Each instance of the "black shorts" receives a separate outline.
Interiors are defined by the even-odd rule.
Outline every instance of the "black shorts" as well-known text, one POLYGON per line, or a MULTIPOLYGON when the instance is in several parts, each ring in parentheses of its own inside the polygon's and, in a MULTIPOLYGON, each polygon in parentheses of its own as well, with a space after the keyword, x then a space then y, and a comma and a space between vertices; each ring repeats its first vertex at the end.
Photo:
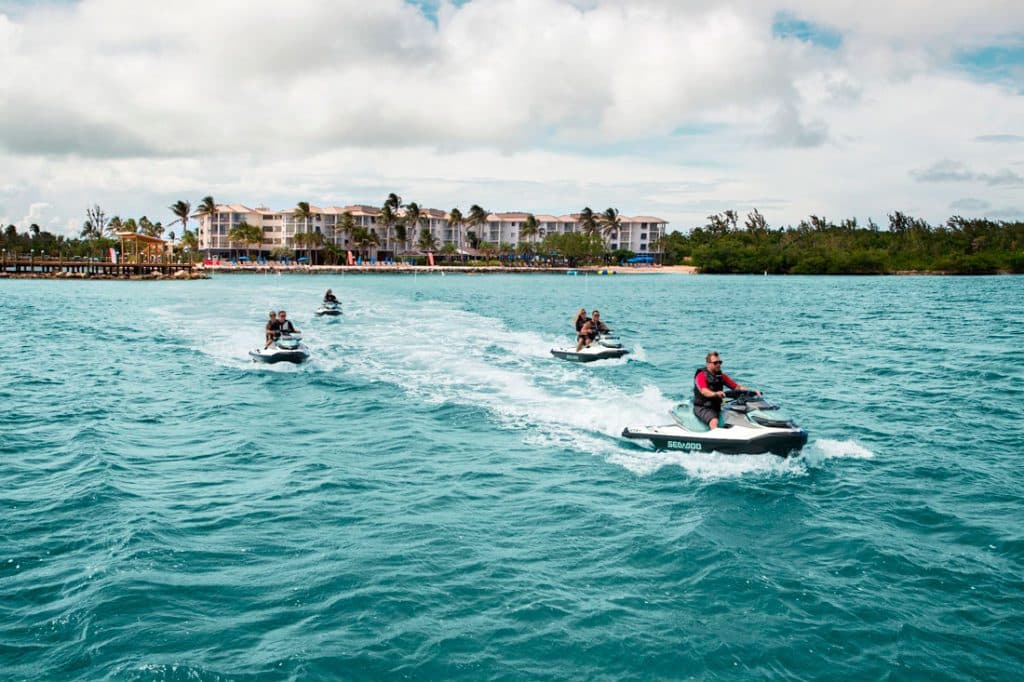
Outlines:
POLYGON ((704 424, 710 424, 711 420, 719 418, 721 412, 713 407, 696 405, 692 408, 694 413, 704 424))

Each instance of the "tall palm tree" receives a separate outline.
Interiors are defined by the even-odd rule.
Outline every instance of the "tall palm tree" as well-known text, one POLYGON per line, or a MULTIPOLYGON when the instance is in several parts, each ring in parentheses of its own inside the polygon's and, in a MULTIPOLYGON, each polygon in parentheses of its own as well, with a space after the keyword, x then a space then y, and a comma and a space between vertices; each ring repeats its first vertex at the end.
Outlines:
POLYGON ((519 236, 531 242, 536 238, 539 233, 539 224, 536 218, 533 214, 529 214, 520 229, 519 236))
POLYGON ((107 226, 107 231, 111 237, 115 237, 117 233, 124 230, 124 225, 121 218, 118 216, 113 216, 107 226))
POLYGON ((394 214, 397 214, 402 205, 402 198, 395 193, 390 193, 384 203, 384 206, 388 206, 394 214))
POLYGON ((452 208, 449 213, 448 220, 450 228, 455 238, 454 240, 458 248, 462 248, 463 242, 461 229, 464 222, 464 218, 461 212, 458 208, 452 208))
POLYGON ((595 215, 589 207, 585 207, 580 213, 577 222, 580 227, 582 233, 588 236, 594 236, 599 233, 599 229, 595 215))
POLYGON ((409 233, 409 242, 416 238, 417 230, 422 217, 422 211, 417 202, 411 202, 405 205, 405 218, 407 226, 407 233, 409 233))
POLYGON ((294 212, 294 216, 299 219, 304 219, 305 232, 309 233, 309 220, 313 214, 311 210, 310 205, 308 202, 301 201, 297 203, 297 207, 294 212))
MULTIPOLYGON (((209 239, 208 244, 212 244, 212 226, 213 220, 217 213, 217 205, 213 197, 208 195, 202 199, 196 212, 198 216, 207 218, 209 223, 210 232, 205 236, 209 239)), ((197 240, 201 243, 203 234, 201 222, 200 227, 197 231, 197 240)))
POLYGON ((313 264, 314 260, 312 256, 313 250, 322 246, 324 242, 324 237, 321 232, 313 231, 307 233, 306 241, 308 249, 308 256, 310 260, 310 264, 313 264))
MULTIPOLYGON (((475 228, 483 227, 488 221, 488 212, 480 206, 476 204, 473 204, 470 209, 469 214, 465 222, 469 226, 475 228)), ((483 237, 478 233, 478 238, 483 237)))
POLYGON ((604 237, 613 239, 617 239, 620 230, 622 225, 618 209, 609 207, 599 216, 598 221, 600 226, 600 230, 604 237))
POLYGON ((399 218, 389 202, 385 202, 377 219, 378 224, 382 225, 384 232, 384 242, 386 247, 390 246, 390 235, 391 231, 397 222, 399 218))
POLYGON ((350 212, 344 212, 341 216, 336 228, 336 231, 344 234, 346 238, 345 241, 347 243, 356 227, 355 219, 350 212))
POLYGON ((188 230, 188 222, 191 211, 191 204, 188 202, 183 200, 179 200, 169 207, 172 214, 176 216, 176 220, 172 221, 171 225, 180 222, 184 230, 188 230))
POLYGON ((302 231, 300 231, 293 234, 293 243, 296 248, 296 252, 301 252, 302 248, 306 246, 309 235, 309 233, 302 231))

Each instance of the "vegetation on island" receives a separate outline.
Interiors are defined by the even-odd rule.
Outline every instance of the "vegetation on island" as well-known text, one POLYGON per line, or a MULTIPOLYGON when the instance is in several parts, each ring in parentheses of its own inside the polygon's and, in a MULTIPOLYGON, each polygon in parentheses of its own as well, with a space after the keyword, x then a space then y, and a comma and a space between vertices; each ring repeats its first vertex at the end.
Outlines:
POLYGON ((1002 272, 1024 272, 1024 223, 951 217, 944 224, 934 225, 900 212, 890 213, 886 230, 870 220, 866 226, 860 226, 854 218, 836 223, 814 214, 796 226, 772 229, 756 209, 747 215, 741 226, 736 212, 729 211, 709 216, 707 224, 686 234, 670 233, 657 245, 663 250, 666 264, 687 263, 707 273, 846 274, 882 274, 898 272, 939 272, 957 274, 982 274, 1002 272))

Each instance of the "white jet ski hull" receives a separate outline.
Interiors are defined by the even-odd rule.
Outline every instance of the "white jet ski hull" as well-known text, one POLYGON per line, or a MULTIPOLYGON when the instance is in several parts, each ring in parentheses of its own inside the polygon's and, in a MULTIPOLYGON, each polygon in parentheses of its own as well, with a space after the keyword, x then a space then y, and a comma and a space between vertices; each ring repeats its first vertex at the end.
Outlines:
POLYGON ((578 351, 573 347, 552 348, 550 351, 555 357, 566 360, 576 362, 590 362, 599 360, 619 358, 629 353, 629 351, 621 347, 613 348, 603 346, 593 343, 590 347, 586 347, 578 351))
POLYGON ((273 347, 266 349, 255 349, 248 352, 253 361, 270 364, 274 364, 280 362, 287 362, 298 364, 306 361, 310 356, 310 351, 305 345, 301 345, 297 348, 288 350, 273 347))

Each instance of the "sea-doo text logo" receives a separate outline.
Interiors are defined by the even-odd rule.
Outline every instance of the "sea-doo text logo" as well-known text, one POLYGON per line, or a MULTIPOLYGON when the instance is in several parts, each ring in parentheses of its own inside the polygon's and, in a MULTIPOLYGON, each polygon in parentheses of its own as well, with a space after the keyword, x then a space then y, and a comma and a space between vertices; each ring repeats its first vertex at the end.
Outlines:
POLYGON ((668 449, 691 450, 699 451, 702 450, 701 443, 691 442, 670 442, 668 445, 668 449))

